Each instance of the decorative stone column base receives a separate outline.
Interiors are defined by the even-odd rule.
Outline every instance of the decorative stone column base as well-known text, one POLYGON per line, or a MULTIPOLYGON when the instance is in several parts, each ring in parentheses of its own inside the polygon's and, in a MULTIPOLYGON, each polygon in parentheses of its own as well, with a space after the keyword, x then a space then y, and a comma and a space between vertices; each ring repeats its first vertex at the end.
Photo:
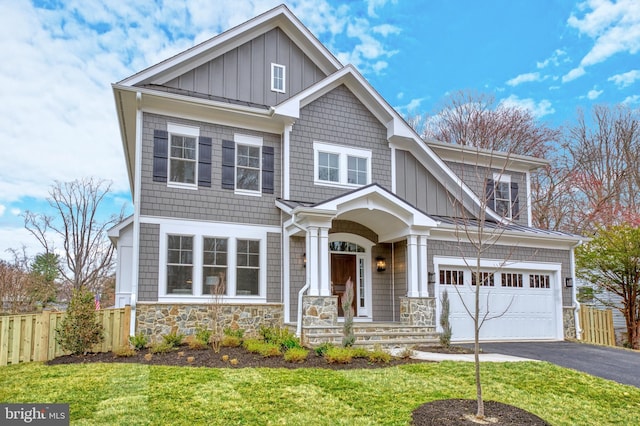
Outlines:
POLYGON ((575 319, 575 307, 571 306, 563 306, 563 323, 564 339, 573 339, 577 338, 575 319))
POLYGON ((405 325, 427 327, 435 327, 436 309, 436 302, 435 298, 420 298, 400 297, 400 320, 401 324, 405 325))
POLYGON ((303 307, 302 314, 303 318, 302 325, 304 327, 328 327, 335 326, 337 323, 338 310, 337 306, 338 296, 303 296, 303 307))

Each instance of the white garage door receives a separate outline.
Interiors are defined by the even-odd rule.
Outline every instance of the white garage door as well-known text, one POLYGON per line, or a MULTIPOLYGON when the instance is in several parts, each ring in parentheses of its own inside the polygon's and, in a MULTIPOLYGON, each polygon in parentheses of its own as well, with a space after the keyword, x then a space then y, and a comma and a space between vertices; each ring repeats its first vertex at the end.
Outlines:
MULTIPOLYGON (((511 340, 562 339, 560 292, 553 272, 543 271, 525 271, 509 270, 500 272, 481 272, 480 302, 481 318, 486 314, 487 318, 480 330, 480 340, 488 341, 511 340)), ((472 317, 468 314, 465 305, 472 313, 474 308, 476 281, 470 272, 453 268, 441 267, 440 272, 439 289, 440 297, 446 288, 450 302, 450 322, 452 326, 452 341, 469 341, 474 339, 474 330, 472 317)))

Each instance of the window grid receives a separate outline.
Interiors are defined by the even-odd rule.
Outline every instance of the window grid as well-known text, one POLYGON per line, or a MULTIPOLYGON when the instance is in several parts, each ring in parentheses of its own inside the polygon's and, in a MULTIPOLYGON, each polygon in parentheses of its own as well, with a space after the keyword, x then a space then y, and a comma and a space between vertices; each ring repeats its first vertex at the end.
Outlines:
POLYGON ((170 182, 190 184, 195 184, 196 166, 196 138, 192 137, 172 134, 170 140, 171 140, 170 153, 170 182))
POLYGON ((285 67, 282 65, 272 64, 272 85, 271 90, 284 93, 285 91, 285 67))
POLYGON ((250 191, 260 191, 260 166, 261 168, 260 156, 261 148, 257 146, 237 144, 236 166, 236 188, 238 189, 250 191))
POLYGON ((502 216, 507 218, 511 218, 511 207, 512 203, 511 198, 511 190, 510 183, 506 182, 496 181, 494 189, 495 198, 495 212, 502 216))
POLYGON ((237 239, 237 247, 236 284, 236 295, 259 295, 260 252, 260 242, 256 240, 249 240, 237 239))
POLYGON ((228 251, 227 238, 217 238, 205 237, 203 240, 203 294, 211 294, 222 295, 226 294, 227 259, 228 251))
MULTIPOLYGON (((480 272, 480 285, 483 286, 488 286, 493 287, 494 285, 494 273, 488 272, 480 272)), ((473 286, 477 285, 478 279, 477 274, 476 272, 472 272, 472 284, 473 286)))
POLYGON ((348 177, 347 181, 349 184, 366 185, 367 183, 367 159, 362 157, 348 156, 348 177))
POLYGON ((338 154, 323 152, 319 152, 318 163, 318 180, 324 181, 335 182, 339 182, 340 178, 339 163, 339 156, 338 154))
POLYGON ((458 270, 440 270, 439 272, 440 284, 451 285, 464 285, 464 271, 458 270))
POLYGON ((530 274, 529 277, 530 288, 546 288, 546 289, 550 288, 550 276, 545 274, 530 274))
POLYGON ((519 273, 501 273, 501 286, 504 287, 519 287, 519 288, 523 287, 523 274, 519 273))
POLYGON ((167 273, 167 293, 180 294, 192 294, 193 284, 193 236, 168 235, 168 242, 167 273))

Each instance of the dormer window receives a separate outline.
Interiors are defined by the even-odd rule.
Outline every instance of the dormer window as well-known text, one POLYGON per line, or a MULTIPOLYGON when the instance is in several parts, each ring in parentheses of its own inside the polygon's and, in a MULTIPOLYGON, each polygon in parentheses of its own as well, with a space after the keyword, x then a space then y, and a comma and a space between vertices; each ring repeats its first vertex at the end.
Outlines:
POLYGON ((285 72, 286 70, 284 65, 281 65, 273 63, 271 65, 271 90, 277 92, 281 93, 285 93, 285 72))

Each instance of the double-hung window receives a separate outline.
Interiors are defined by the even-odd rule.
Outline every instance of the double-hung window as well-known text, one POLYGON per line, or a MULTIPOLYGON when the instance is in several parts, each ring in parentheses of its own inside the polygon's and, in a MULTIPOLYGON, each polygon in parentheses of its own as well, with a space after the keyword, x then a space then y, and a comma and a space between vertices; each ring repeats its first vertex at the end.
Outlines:
POLYGON ((281 65, 273 63, 271 65, 271 90, 276 92, 285 93, 285 73, 286 69, 284 65, 281 65))
POLYGON ((346 186, 350 187, 368 185, 371 181, 371 151, 369 150, 347 147, 319 142, 314 142, 314 182, 319 185, 338 186, 346 186))
POLYGON ((226 294, 228 240, 227 238, 221 238, 203 237, 203 275, 204 279, 203 288, 203 294, 220 295, 226 294))
POLYGON ((517 219, 519 215, 518 183, 512 181, 510 175, 495 173, 492 179, 488 179, 486 185, 487 204, 491 208, 500 216, 507 219, 517 219))
POLYGON ((261 150, 260 146, 241 144, 237 144, 236 155, 236 189, 250 191, 260 191, 261 160, 261 150))
POLYGON ((270 146, 263 146, 263 137, 235 134, 233 140, 222 140, 222 189, 231 189, 240 194, 255 196, 274 193, 275 166, 274 161, 274 148, 270 146))
POLYGON ((197 154, 198 149, 197 141, 200 129, 192 127, 172 124, 168 124, 169 142, 169 183, 191 185, 196 185, 198 155, 197 154))
POLYGON ((260 241, 239 239, 237 241, 237 267, 236 274, 237 278, 236 295, 259 295, 259 289, 260 255, 260 241))
POLYGON ((175 235, 168 235, 167 272, 167 276, 166 281, 167 293, 176 294, 193 294, 193 236, 175 235))

